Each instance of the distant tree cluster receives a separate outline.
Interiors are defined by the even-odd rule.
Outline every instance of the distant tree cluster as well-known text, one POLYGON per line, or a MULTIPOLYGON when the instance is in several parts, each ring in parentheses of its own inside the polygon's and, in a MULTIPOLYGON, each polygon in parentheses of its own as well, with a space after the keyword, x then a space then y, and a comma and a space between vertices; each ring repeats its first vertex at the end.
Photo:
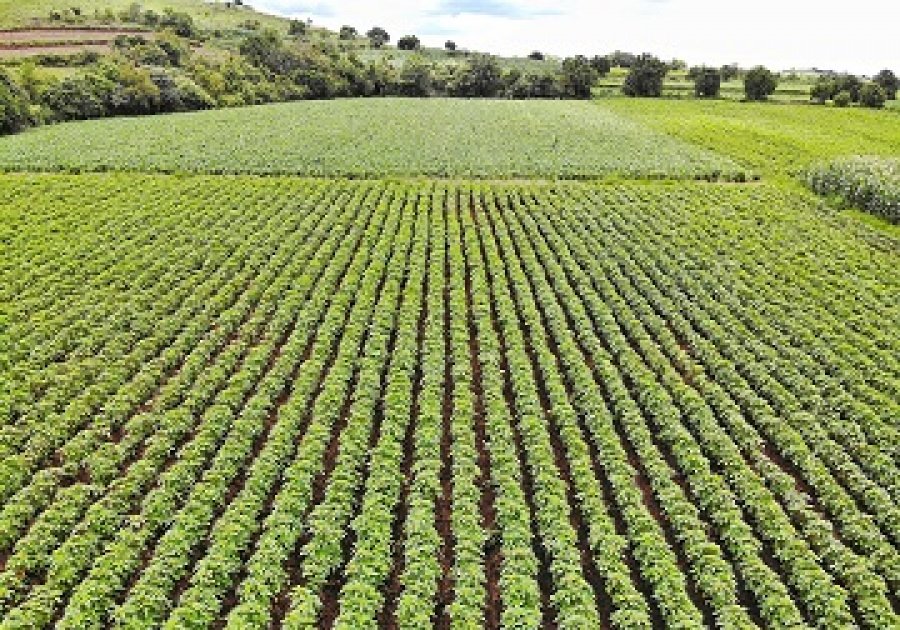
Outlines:
POLYGON ((629 67, 629 72, 623 84, 622 90, 625 95, 635 97, 659 97, 662 93, 663 81, 669 69, 667 64, 651 54, 645 53, 630 60, 629 67))
POLYGON ((820 77, 811 90, 811 101, 822 104, 830 100, 836 107, 846 107, 856 103, 865 107, 876 108, 882 108, 887 100, 895 99, 898 87, 898 80, 895 74, 888 68, 878 73, 872 81, 865 81, 859 77, 849 74, 833 74, 820 77))

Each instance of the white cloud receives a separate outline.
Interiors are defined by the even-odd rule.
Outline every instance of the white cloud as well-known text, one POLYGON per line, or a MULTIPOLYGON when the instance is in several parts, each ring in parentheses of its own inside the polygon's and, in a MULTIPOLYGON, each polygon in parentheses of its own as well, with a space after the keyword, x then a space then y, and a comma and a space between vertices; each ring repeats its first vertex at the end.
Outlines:
POLYGON ((763 64, 776 69, 812 66, 870 74, 889 66, 900 72, 900 6, 896 0, 860 0, 850 3, 840 0, 658 0, 482 0, 395 0, 389 3, 375 3, 362 0, 338 0, 319 4, 297 0, 250 0, 258 9, 311 18, 315 23, 334 28, 350 23, 363 31, 376 24, 385 27, 395 39, 403 34, 419 34, 427 45, 441 46, 448 35, 466 48, 501 54, 526 54, 535 49, 556 55, 605 53, 617 49, 635 52, 650 51, 666 58, 678 57, 692 63, 720 63, 763 64))

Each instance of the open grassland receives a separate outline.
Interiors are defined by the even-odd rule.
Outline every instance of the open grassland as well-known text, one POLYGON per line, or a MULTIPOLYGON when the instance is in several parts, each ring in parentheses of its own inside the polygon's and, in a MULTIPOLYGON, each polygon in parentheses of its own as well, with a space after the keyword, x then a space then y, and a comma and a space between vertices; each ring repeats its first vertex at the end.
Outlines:
POLYGON ((823 106, 758 103, 740 103, 723 100, 701 101, 617 98, 600 101, 603 109, 628 117, 670 135, 723 154, 763 174, 796 173, 817 161, 856 154, 865 155, 900 156, 900 117, 895 112, 870 110, 859 108, 843 109, 823 106))
POLYGON ((104 174, 0 176, 0 296, 5 307, 3 380, 14 385, 0 400, 0 628, 422 628, 900 628, 900 322, 898 248, 865 226, 820 213, 807 194, 771 184, 402 182, 104 174))
POLYGON ((42 128, 0 139, 0 168, 8 170, 118 170, 180 172, 282 174, 359 177, 420 176, 491 178, 539 177, 586 178, 609 176, 665 178, 744 178, 747 172, 731 160, 657 132, 584 101, 506 101, 447 99, 387 99, 312 101, 157 117, 109 119, 42 128))

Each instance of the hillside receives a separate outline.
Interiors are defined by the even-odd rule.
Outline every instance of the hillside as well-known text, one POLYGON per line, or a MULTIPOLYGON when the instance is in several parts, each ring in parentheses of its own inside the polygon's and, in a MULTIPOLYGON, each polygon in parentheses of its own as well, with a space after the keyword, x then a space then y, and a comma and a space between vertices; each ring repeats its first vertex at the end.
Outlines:
MULTIPOLYGON (((236 29, 249 20, 257 20, 263 26, 283 31, 287 30, 288 19, 259 12, 248 6, 236 7, 222 1, 208 2, 204 0, 142 0, 138 2, 144 10, 151 10, 161 13, 168 8, 191 15, 199 27, 205 29, 236 29)), ((97 12, 102 13, 109 10, 117 14, 127 10, 134 4, 135 0, 18 0, 0 3, 0 27, 5 28, 31 26, 38 22, 43 23, 48 21, 52 12, 61 12, 79 7, 83 19, 92 20, 97 12)))

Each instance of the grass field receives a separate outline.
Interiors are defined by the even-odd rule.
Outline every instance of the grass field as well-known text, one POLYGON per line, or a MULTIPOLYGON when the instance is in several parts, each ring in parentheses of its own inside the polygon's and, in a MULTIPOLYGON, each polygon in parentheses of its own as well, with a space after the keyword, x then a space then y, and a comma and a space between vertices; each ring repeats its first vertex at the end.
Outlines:
POLYGON ((0 139, 0 170, 113 170, 226 173, 272 173, 355 177, 424 176, 490 178, 510 177, 581 178, 608 176, 670 178, 736 178, 748 171, 729 159, 658 133, 586 101, 497 101, 450 99, 352 99, 329 102, 311 101, 160 117, 109 119, 41 128, 0 139))

